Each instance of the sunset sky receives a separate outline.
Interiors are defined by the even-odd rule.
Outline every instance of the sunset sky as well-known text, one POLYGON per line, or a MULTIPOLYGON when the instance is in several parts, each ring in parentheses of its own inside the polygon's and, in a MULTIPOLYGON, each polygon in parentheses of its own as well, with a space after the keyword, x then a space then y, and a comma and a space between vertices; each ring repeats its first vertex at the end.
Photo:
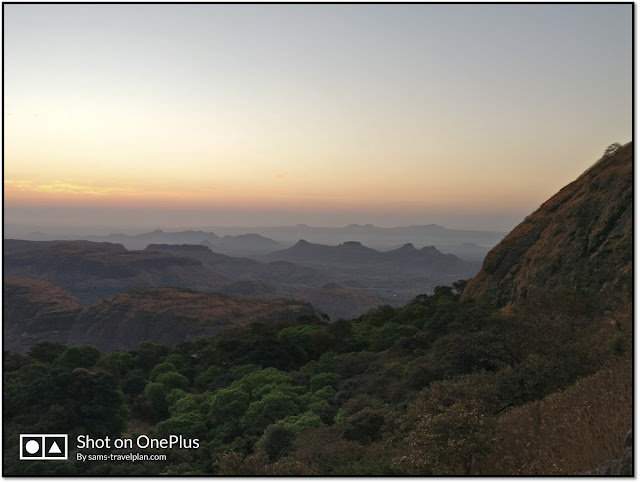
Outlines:
POLYGON ((438 223, 447 226, 507 230, 596 161, 612 142, 627 143, 632 137, 632 5, 532 5, 32 5, 4 4, 4 157, 5 223, 134 227, 182 227, 242 225, 374 223, 380 226, 438 223))

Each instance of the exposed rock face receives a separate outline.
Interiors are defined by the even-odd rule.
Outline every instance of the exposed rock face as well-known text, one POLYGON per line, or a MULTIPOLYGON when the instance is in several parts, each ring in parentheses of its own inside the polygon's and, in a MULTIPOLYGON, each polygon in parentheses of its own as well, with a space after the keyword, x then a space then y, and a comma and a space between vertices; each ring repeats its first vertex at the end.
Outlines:
POLYGON ((485 258, 481 271, 470 281, 462 294, 462 298, 477 298, 488 290, 494 291, 493 298, 496 305, 503 306, 523 300, 532 292, 560 287, 587 289, 599 292, 630 292, 632 286, 633 224, 633 174, 632 167, 633 145, 629 143, 610 156, 604 157, 572 183, 562 189, 507 235, 485 258))
POLYGON ((24 279, 6 279, 4 283, 4 350, 21 353, 27 351, 33 344, 42 341, 65 343, 76 318, 81 314, 83 308, 75 297, 56 285, 46 282, 24 279))

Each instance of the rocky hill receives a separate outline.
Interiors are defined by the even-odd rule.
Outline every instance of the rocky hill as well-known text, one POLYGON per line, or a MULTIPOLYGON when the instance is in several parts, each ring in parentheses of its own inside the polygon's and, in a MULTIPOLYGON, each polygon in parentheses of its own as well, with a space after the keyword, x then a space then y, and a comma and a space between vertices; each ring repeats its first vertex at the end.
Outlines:
POLYGON ((302 263, 307 262, 316 263, 320 261, 327 263, 358 264, 381 259, 381 253, 373 249, 363 246, 360 242, 354 241, 348 241, 336 246, 331 246, 307 242, 306 240, 299 240, 294 246, 287 249, 273 252, 268 257, 272 259, 283 260, 302 263))
POLYGON ((206 294, 184 289, 162 288, 151 288, 133 291, 108 298, 90 306, 77 318, 70 335, 70 344, 90 344, 102 350, 133 349, 141 342, 147 340, 169 346, 201 336, 210 336, 228 328, 256 323, 293 322, 301 315, 312 315, 314 311, 311 305, 291 300, 265 300, 238 298, 217 294, 206 294))
POLYGON ((281 244, 269 238, 253 233, 249 233, 235 236, 227 235, 212 243, 205 243, 216 251, 224 254, 248 256, 265 254, 282 248, 281 244))
POLYGON ((4 314, 4 349, 13 352, 26 352, 33 344, 42 341, 65 343, 76 318, 82 313, 83 307, 73 295, 52 283, 26 279, 5 279, 4 284, 3 302, 4 314))
POLYGON ((480 271, 468 284, 462 294, 462 298, 476 298, 489 291, 496 305, 503 306, 524 300, 532 292, 562 287, 570 289, 583 289, 609 293, 629 293, 632 287, 633 251, 633 144, 628 143, 613 154, 603 157, 577 179, 562 189, 522 222, 488 253, 480 271))
POLYGON ((202 262, 191 258, 177 256, 162 252, 115 250, 111 244, 107 250, 100 244, 69 242, 62 242, 54 244, 45 244, 30 251, 4 252, 5 277, 18 278, 26 278, 51 282, 70 292, 77 297, 81 303, 91 303, 106 297, 137 288, 160 286, 180 287, 209 292, 215 291, 228 282, 224 277, 203 266, 202 262))
POLYGON ((47 341, 73 345, 91 345, 102 350, 133 349, 141 342, 146 340, 170 346, 201 336, 210 336, 228 328, 258 323, 291 322, 302 316, 315 314, 310 304, 289 299, 262 300, 196 292, 191 290, 171 288, 150 288, 136 290, 110 297, 88 306, 83 307, 74 296, 56 285, 46 282, 22 279, 7 279, 4 284, 5 350, 22 353, 27 351, 34 343, 47 341))

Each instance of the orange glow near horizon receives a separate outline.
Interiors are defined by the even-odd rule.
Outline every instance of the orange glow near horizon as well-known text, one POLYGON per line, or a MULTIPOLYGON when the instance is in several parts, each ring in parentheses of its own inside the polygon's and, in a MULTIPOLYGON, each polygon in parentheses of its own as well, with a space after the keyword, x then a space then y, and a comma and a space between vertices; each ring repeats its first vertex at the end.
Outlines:
MULTIPOLYGON (((196 184, 190 188, 157 184, 153 186, 107 186, 103 184, 80 184, 58 180, 47 182, 37 182, 15 179, 5 179, 5 203, 10 206, 118 207, 204 209, 212 207, 247 210, 268 210, 297 209, 338 211, 345 210, 377 211, 383 213, 390 213, 395 211, 416 212, 427 210, 445 212, 487 212, 504 210, 505 206, 527 210, 531 207, 522 202, 523 193, 504 191, 491 195, 469 189, 464 196, 445 187, 432 187, 426 192, 422 186, 407 185, 400 191, 384 187, 383 183, 373 183, 369 181, 367 185, 351 186, 345 181, 330 187, 307 187, 283 186, 280 181, 259 187, 246 184, 238 187, 227 185, 223 187, 196 184), (474 205, 474 196, 484 201, 474 205)), ((275 179, 284 178, 276 174, 275 179)))

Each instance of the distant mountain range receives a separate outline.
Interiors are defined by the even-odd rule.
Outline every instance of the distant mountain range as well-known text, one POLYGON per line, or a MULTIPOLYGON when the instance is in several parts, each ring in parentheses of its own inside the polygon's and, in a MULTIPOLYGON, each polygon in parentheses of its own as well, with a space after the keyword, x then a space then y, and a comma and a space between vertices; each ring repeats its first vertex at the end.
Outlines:
MULTIPOLYGON (((469 278, 479 268, 452 255, 444 255, 432 246, 418 250, 409 243, 396 250, 380 252, 356 242, 346 242, 337 246, 320 245, 301 241, 289 249, 275 251, 263 257, 264 262, 216 253, 205 245, 175 244, 150 244, 143 250, 127 250, 123 245, 109 242, 72 241, 5 240, 4 261, 5 277, 37 280, 54 284, 77 298, 78 303, 85 305, 137 289, 160 287, 171 287, 267 300, 283 298, 294 298, 311 302, 318 312, 328 314, 332 319, 354 317, 380 304, 401 305, 419 293, 429 292, 437 285, 448 284, 461 278, 469 278)), ((190 236, 201 236, 203 232, 190 232, 190 236)), ((248 237, 236 237, 242 241, 248 237)))
MULTIPOLYGON (((418 247, 433 246, 444 253, 450 253, 470 262, 481 262, 491 248, 503 238, 506 233, 500 232, 469 230, 454 230, 432 224, 393 228, 382 228, 371 225, 349 225, 343 228, 317 227, 302 225, 279 227, 211 228, 216 231, 191 230, 172 232, 159 230, 137 234, 114 233, 109 235, 55 236, 40 232, 20 233, 20 238, 31 240, 74 239, 121 244, 132 251, 142 249, 151 244, 201 244, 210 247, 214 252, 234 256, 258 258, 274 251, 294 245, 297 240, 304 239, 317 244, 334 245, 349 240, 357 240, 367 246, 380 251, 387 251, 401 246, 406 243, 411 243, 418 247)), ((15 238, 12 227, 9 225, 5 227, 5 236, 15 238)))
POLYGON ((312 243, 301 240, 292 247, 271 253, 268 258, 315 264, 332 265, 352 265, 391 264, 397 266, 415 267, 417 263, 423 268, 428 267, 431 273, 442 270, 446 272, 459 271, 473 271, 473 265, 460 259, 454 255, 441 253, 433 246, 416 249, 414 245, 410 243, 405 244, 401 247, 393 250, 382 252, 367 247, 356 241, 348 241, 336 246, 330 246, 312 243))
POLYGON ((221 237, 211 232, 189 230, 176 232, 166 232, 160 229, 136 235, 128 235, 121 233, 117 233, 105 236, 88 236, 86 240, 101 242, 119 243, 132 250, 142 249, 151 244, 191 244, 206 245, 218 253, 248 256, 262 254, 282 248, 281 244, 273 240, 254 233, 250 233, 234 236, 225 236, 221 237))
POLYGON ((365 289, 388 299, 395 300, 401 303, 420 293, 427 293, 438 285, 447 285, 457 280, 469 278, 476 274, 479 266, 449 254, 443 254, 434 247, 426 247, 418 250, 411 244, 406 244, 398 249, 382 252, 369 248, 356 241, 349 241, 336 246, 330 246, 311 243, 301 240, 291 248, 270 253, 266 258, 276 260, 284 260, 304 265, 331 274, 332 281, 344 286, 365 289))

